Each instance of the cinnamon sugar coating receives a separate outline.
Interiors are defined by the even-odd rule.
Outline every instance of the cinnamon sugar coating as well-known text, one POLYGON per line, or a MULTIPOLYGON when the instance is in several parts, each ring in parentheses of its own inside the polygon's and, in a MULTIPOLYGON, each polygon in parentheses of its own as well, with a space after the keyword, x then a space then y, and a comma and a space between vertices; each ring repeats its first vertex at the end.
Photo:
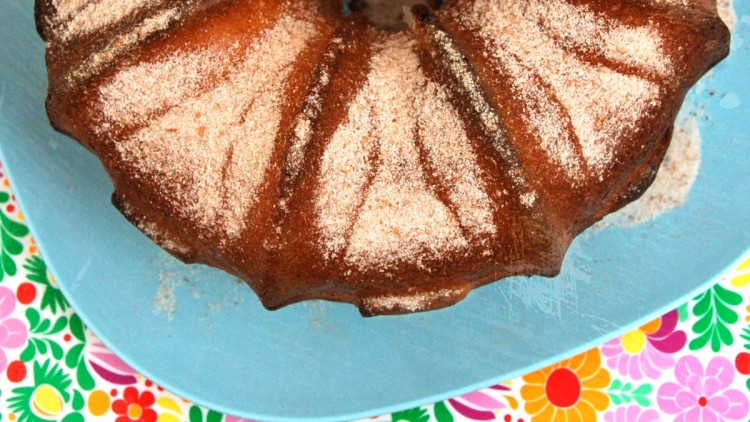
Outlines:
POLYGON ((270 310, 311 298, 353 303, 366 315, 409 313, 451 306, 477 287, 511 275, 557 275, 568 246, 581 231, 640 196, 651 183, 669 145, 674 120, 689 87, 728 54, 729 32, 709 0, 526 0, 450 0, 440 8, 418 5, 401 13, 410 26, 398 32, 378 30, 360 12, 344 17, 342 5, 333 0, 153 0, 37 0, 37 27, 46 44, 49 79, 47 110, 53 127, 82 143, 100 158, 115 184, 114 203, 135 226, 179 259, 216 266, 246 280, 270 310))

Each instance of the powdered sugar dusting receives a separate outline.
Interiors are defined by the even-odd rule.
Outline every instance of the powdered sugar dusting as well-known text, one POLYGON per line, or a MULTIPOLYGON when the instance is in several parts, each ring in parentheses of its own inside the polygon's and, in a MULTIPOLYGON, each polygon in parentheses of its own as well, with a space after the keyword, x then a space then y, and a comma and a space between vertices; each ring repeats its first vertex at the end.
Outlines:
MULTIPOLYGON (((729 28, 732 33, 736 30, 737 18, 732 0, 717 0, 716 3, 719 16, 729 28)), ((651 0, 653 3, 676 7, 710 9, 711 5, 710 0, 651 0)), ((713 12, 713 10, 708 10, 709 12, 713 12)))
POLYGON ((101 0, 90 2, 82 7, 79 0, 73 1, 71 5, 67 6, 65 1, 56 1, 58 13, 70 18, 61 24, 62 26, 58 34, 64 40, 90 33, 96 30, 115 23, 142 7, 149 3, 147 0, 101 0))
MULTIPOLYGON (((289 150, 286 158, 285 171, 288 180, 293 181, 299 176, 309 144, 313 135, 312 122, 319 117, 322 111, 322 98, 323 92, 331 82, 331 70, 330 61, 335 59, 339 50, 345 45, 343 39, 336 37, 329 42, 329 47, 323 58, 324 63, 319 64, 319 69, 313 77, 314 82, 304 102, 302 111, 296 118, 291 136, 289 150)), ((291 192, 282 192, 281 206, 286 207, 286 197, 291 192)))
POLYGON ((143 233, 165 249, 170 252, 178 254, 186 254, 190 252, 189 248, 179 244, 167 236, 157 224, 149 221, 140 221, 137 226, 143 233))
MULTIPOLYGON (((468 26, 476 29, 494 48, 491 54, 499 67, 515 58, 523 65, 513 77, 522 79, 527 71, 535 72, 551 87, 555 96, 564 107, 580 143, 583 157, 593 172, 600 175, 611 163, 617 151, 617 141, 636 129, 637 120, 658 106, 659 87, 643 78, 621 74, 604 67, 590 65, 581 61, 558 46, 553 38, 547 35, 536 18, 541 8, 540 2, 500 2, 488 0, 477 0, 467 14, 460 17, 468 26)), ((562 14, 560 20, 570 19, 570 15, 562 14)))
POLYGON ((367 83, 353 101, 347 120, 335 133, 323 156, 320 190, 317 195, 316 208, 324 249, 329 257, 345 253, 345 261, 361 267, 385 266, 404 261, 417 262, 440 253, 465 248, 468 244, 461 231, 461 224, 476 235, 494 233, 491 217, 491 205, 479 179, 480 173, 462 125, 441 87, 427 80, 419 67, 419 61, 413 50, 413 41, 403 35, 392 35, 376 49, 367 83), (420 157, 419 144, 423 146, 427 158, 436 172, 435 176, 451 188, 450 201, 454 204, 443 204, 429 185, 420 157))
POLYGON ((669 149, 653 183, 649 189, 636 201, 628 205, 619 211, 608 216, 596 226, 601 228, 613 225, 622 226, 632 226, 644 223, 685 203, 688 199, 690 191, 698 175, 701 161, 701 140, 697 120, 693 118, 688 118, 677 123, 669 149))
POLYGON ((490 143, 508 167, 508 176, 514 184, 513 188, 522 194, 536 197, 536 193, 528 192, 530 188, 522 168, 510 146, 504 127, 501 125, 499 117, 488 101, 477 77, 470 68, 465 57, 459 50, 455 43, 447 33, 441 29, 428 23, 427 30, 456 81, 459 92, 469 100, 472 110, 477 115, 490 143))
POLYGON ((159 275, 159 281, 156 295, 153 299, 153 306, 154 310, 165 315, 167 319, 171 321, 174 317, 176 312, 176 292, 175 292, 180 275, 179 273, 175 272, 162 271, 159 275))
POLYGON ((718 11, 721 18, 729 28, 731 32, 735 31, 737 23, 737 16, 734 9, 733 0, 718 0, 718 11))
POLYGON ((452 289, 442 289, 432 292, 425 292, 408 295, 388 295, 364 298, 363 302, 365 309, 377 309, 383 311, 402 311, 415 312, 429 308, 429 305, 436 300, 453 297, 464 293, 460 290, 452 289))
POLYGON ((368 85, 375 97, 370 99, 375 108, 373 119, 373 129, 377 131, 379 163, 374 179, 353 227, 345 259, 351 264, 365 268, 390 266, 398 262, 419 260, 467 246, 455 217, 427 186, 415 143, 414 126, 416 109, 414 100, 425 80, 418 67, 418 61, 411 41, 401 36, 394 36, 389 39, 372 59, 372 71, 368 80, 368 85))
POLYGON ((324 256, 329 257, 340 254, 346 246, 346 240, 359 205, 362 200, 363 190, 373 169, 372 157, 376 141, 372 135, 372 108, 370 102, 370 91, 368 85, 355 98, 351 104, 346 122, 338 128, 332 137, 322 157, 320 181, 320 190, 317 195, 316 213, 321 231, 324 256))
POLYGON ((487 188, 479 177, 482 171, 479 167, 463 124, 456 113, 449 104, 444 88, 430 81, 419 93, 416 102, 422 106, 417 115, 418 133, 427 152, 427 157, 442 185, 448 187, 450 198, 462 227, 467 228, 474 236, 490 235, 496 232, 492 217, 492 209, 491 202, 486 192, 487 188))
MULTIPOLYGON (((216 76, 228 63, 232 48, 238 48, 236 43, 229 51, 221 51, 217 49, 205 49, 189 52, 177 52, 163 59, 149 63, 140 63, 118 73, 112 82, 100 88, 100 101, 102 110, 107 121, 121 121, 125 124, 140 124, 145 123, 150 114, 157 110, 169 108, 181 104, 185 97, 198 91, 203 80, 216 76)), ((98 130, 107 129, 109 125, 105 122, 98 130)))
POLYGON ((53 0, 52 4, 56 11, 55 18, 56 21, 63 21, 68 19, 75 13, 79 11, 85 7, 89 3, 91 3, 91 0, 53 0))
POLYGON ((575 148, 576 139, 572 137, 567 125, 570 120, 561 108, 554 105, 550 98, 550 93, 534 79, 534 74, 524 67, 514 56, 507 54, 502 54, 505 59, 504 65, 513 77, 510 79, 514 93, 517 97, 525 99, 520 104, 523 110, 522 119, 533 131, 539 139, 542 148, 551 162, 556 163, 565 174, 572 179, 577 181, 585 178, 584 165, 575 148))
POLYGON ((633 27, 617 24, 595 14, 585 5, 574 5, 567 1, 554 0, 556 1, 534 1, 535 6, 528 9, 530 19, 538 19, 544 29, 558 37, 563 46, 583 48, 587 52, 599 53, 617 62, 627 64, 662 77, 670 77, 673 71, 670 60, 663 50, 661 38, 654 28, 649 26, 633 27))
POLYGON ((68 84, 75 86, 77 82, 88 77, 98 71, 104 66, 123 53, 127 51, 141 41, 153 34, 168 28, 171 23, 177 20, 181 15, 179 8, 173 8, 161 12, 153 16, 148 18, 130 30, 117 35, 102 49, 93 53, 76 68, 73 69, 65 78, 68 84))
MULTIPOLYGON (((162 192, 180 202, 178 209, 205 229, 218 226, 229 238, 237 237, 245 226, 246 215, 256 200, 256 190, 264 178, 279 126, 284 83, 296 58, 316 32, 313 24, 301 18, 284 16, 250 47, 244 60, 226 81, 211 91, 185 101, 180 108, 171 111, 136 133, 132 137, 116 144, 124 159, 135 162, 144 172, 164 179, 175 188, 172 192, 162 192)), ((136 81, 132 92, 140 92, 145 88, 136 81)))

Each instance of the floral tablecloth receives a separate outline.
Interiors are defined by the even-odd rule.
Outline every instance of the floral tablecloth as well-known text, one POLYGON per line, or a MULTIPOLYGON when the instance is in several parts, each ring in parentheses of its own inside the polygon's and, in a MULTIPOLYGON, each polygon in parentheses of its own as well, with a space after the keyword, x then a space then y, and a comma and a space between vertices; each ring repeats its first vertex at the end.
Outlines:
MULTIPOLYGON (((446 422, 459 420, 520 422, 525 421, 697 421, 748 420, 750 415, 750 264, 750 258, 716 285, 684 305, 618 338, 582 354, 517 379, 446 401, 373 418, 382 421, 446 422)), ((76 421, 213 422, 243 420, 195 405, 164 390, 152 381, 136 373, 96 339, 66 302, 38 251, 12 193, 11 185, 0 167, 0 421, 38 422, 55 421, 72 422, 76 421)))

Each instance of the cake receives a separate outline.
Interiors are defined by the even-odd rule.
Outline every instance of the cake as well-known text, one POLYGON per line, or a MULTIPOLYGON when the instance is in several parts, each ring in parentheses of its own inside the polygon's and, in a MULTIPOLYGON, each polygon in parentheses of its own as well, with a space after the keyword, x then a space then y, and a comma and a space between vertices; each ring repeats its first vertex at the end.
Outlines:
POLYGON ((46 108, 53 127, 75 139, 99 157, 114 183, 113 203, 129 221, 161 247, 185 262, 216 266, 246 281, 269 310, 310 299, 353 303, 365 315, 400 314, 442 308, 459 302, 474 288, 514 275, 556 276, 572 239, 594 223, 639 197, 651 183, 669 145, 675 118, 688 89, 729 52, 729 33, 711 0, 450 0, 446 2, 385 1, 353 2, 347 12, 340 1, 312 0, 36 0, 37 30, 45 41, 49 83, 46 108), (385 16, 398 16, 398 21, 377 22, 385 16))

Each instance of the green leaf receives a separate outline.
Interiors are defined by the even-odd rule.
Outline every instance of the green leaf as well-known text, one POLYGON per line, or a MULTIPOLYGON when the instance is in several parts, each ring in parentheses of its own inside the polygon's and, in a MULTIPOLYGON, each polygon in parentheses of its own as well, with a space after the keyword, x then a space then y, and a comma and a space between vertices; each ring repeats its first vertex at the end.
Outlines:
POLYGON ((641 406, 642 407, 647 407, 651 406, 651 401, 646 397, 639 395, 634 395, 633 398, 637 404, 641 406))
POLYGON ((434 412, 437 422, 453 422, 454 420, 453 416, 447 407, 444 402, 437 402, 434 407, 434 412))
POLYGON ((200 408, 194 405, 190 408, 189 413, 189 422, 203 422, 203 417, 202 412, 200 408))
POLYGON ((611 400, 615 406, 618 406, 623 402, 617 394, 609 393, 609 396, 611 400))
POLYGON ((82 322, 76 314, 72 314, 70 318, 70 324, 69 324, 71 332, 78 340, 85 343, 85 338, 84 327, 82 322))
POLYGON ((7 399, 8 409, 12 412, 16 414, 16 420, 19 422, 25 422, 31 420, 35 420, 36 416, 31 407, 31 400, 35 389, 34 385, 25 387, 14 388, 11 392, 12 396, 7 399))
POLYGON ((711 334, 711 341, 710 339, 711 347, 712 351, 717 353, 720 351, 721 347, 721 340, 715 330, 711 334))
POLYGON ((408 422, 429 422, 429 416, 426 409, 420 408, 415 408, 392 414, 392 422, 399 422, 403 421, 408 422))
POLYGON ((206 422, 219 422, 223 419, 223 415, 222 414, 212 410, 209 410, 206 417, 206 422))
POLYGON ((738 314, 733 311, 729 308, 722 307, 719 314, 725 325, 733 325, 739 321, 738 314))
POLYGON ((693 351, 699 350, 706 346, 711 338, 711 336, 709 335, 703 335, 698 337, 697 337, 690 342, 689 345, 689 349, 693 351))
POLYGON ((10 255, 8 255, 3 249, 1 256, 0 262, 0 266, 2 266, 2 271, 0 271, 0 276, 4 276, 6 274, 10 276, 14 276, 17 272, 17 268, 15 263, 10 255))
POLYGON ((53 335, 58 333, 62 331, 68 325, 68 321, 67 317, 63 316, 57 320, 52 328, 48 333, 49 335, 53 335))
POLYGON ((729 326, 735 324, 739 319, 737 312, 731 307, 738 306, 742 303, 742 297, 738 294, 719 285, 716 285, 697 298, 697 302, 693 307, 693 312, 698 318, 691 330, 699 335, 690 342, 689 346, 690 350, 698 350, 710 343, 711 350, 718 353, 722 347, 732 345, 734 341, 729 326))
MULTIPOLYGON (((22 223, 14 221, 3 213, 0 213, 0 221, 2 221, 2 225, 3 229, 7 231, 11 235, 15 237, 23 237, 29 234, 28 228, 22 223)), ((20 252, 14 253, 14 255, 20 253, 20 252)))
POLYGON ((71 369, 75 368, 80 360, 81 356, 84 346, 83 344, 78 344, 69 349, 65 357, 65 365, 71 369))
POLYGON ((750 350, 750 326, 743 328, 743 333, 739 336, 744 340, 745 340, 744 348, 750 350))
POLYGON ((633 393, 634 396, 641 396, 650 394, 653 390, 653 387, 649 384, 643 384, 634 390, 633 393))
POLYGON ((40 319, 40 315, 38 311, 36 309, 32 308, 27 308, 26 312, 25 313, 26 318, 29 323, 30 329, 32 331, 36 328, 39 323, 40 319))
POLYGON ((78 412, 74 412, 69 414, 63 418, 61 422, 85 422, 85 419, 82 414, 78 412))
POLYGON ((58 361, 62 360, 63 358, 64 352, 62 347, 57 343, 52 340, 47 338, 46 340, 50 348, 51 353, 54 358, 58 361))
POLYGON ((0 203, 6 203, 10 198, 10 194, 9 194, 6 192, 0 192, 0 203))
POLYGON ((75 411, 79 411, 83 409, 85 405, 85 400, 82 394, 78 390, 74 390, 72 405, 72 407, 75 411))
POLYGON ((40 354, 46 354, 48 349, 47 345, 46 344, 43 340, 36 338, 30 338, 30 340, 34 342, 36 347, 40 354))
POLYGON ((12 256, 19 255, 23 250, 23 245, 8 231, 3 228, 0 232, 0 237, 5 254, 12 256))
POLYGON ((27 258, 24 268, 28 271, 27 280, 44 285, 40 307, 42 311, 48 309, 55 315, 59 309, 63 311, 69 307, 68 303, 57 286, 53 285, 48 276, 47 265, 38 255, 34 255, 27 258))
POLYGON ((17 239, 28 235, 29 232, 27 227, 21 223, 17 222, 6 216, 4 212, 0 212, 0 282, 4 279, 5 275, 14 276, 17 272, 17 266, 12 256, 18 256, 23 250, 23 244, 17 239))
POLYGON ((38 327, 34 330, 37 333, 43 334, 47 334, 46 332, 50 327, 52 322, 48 319, 42 319, 38 327))
POLYGON ((653 387, 648 384, 644 384, 633 389, 634 385, 630 382, 623 384, 618 380, 614 380, 610 386, 609 390, 607 392, 611 400, 616 407, 624 403, 628 404, 634 401, 639 404, 644 403, 651 403, 647 396, 653 391, 653 387))
POLYGON ((33 360, 36 355, 36 348, 33 342, 29 340, 26 347, 23 351, 20 356, 20 360, 23 362, 27 363, 33 360))
POLYGON ((677 310, 678 310, 679 322, 684 322, 688 319, 689 315, 688 305, 689 304, 685 303, 684 304, 680 306, 677 310))
POLYGON ((91 375, 86 365, 85 360, 81 359, 77 368, 76 378, 78 382, 82 389, 86 391, 91 391, 95 386, 95 380, 91 375))
POLYGON ((739 306, 742 302, 742 296, 739 294, 731 290, 725 288, 718 283, 715 287, 716 293, 718 297, 724 303, 731 306, 739 306))
POLYGON ((697 302, 693 308, 693 313, 696 315, 703 315, 707 313, 711 309, 712 305, 712 296, 708 290, 696 298, 697 302))
POLYGON ((731 331, 724 325, 718 325, 717 328, 718 335, 722 343, 730 347, 733 343, 733 337, 731 331))
POLYGON ((705 313, 698 321, 694 323, 693 328, 693 332, 697 334, 701 334, 707 332, 712 326, 714 321, 712 313, 705 313))

